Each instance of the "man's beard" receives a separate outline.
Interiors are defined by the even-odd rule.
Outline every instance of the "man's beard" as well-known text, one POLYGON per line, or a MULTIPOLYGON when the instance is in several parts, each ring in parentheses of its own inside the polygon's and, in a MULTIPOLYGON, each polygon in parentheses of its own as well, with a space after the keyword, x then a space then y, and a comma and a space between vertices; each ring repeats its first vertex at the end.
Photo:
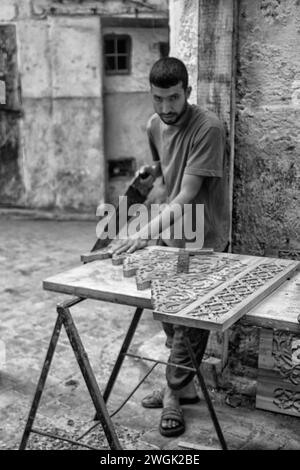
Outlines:
POLYGON ((175 113, 163 114, 159 114, 160 119, 166 124, 169 125, 173 125, 177 123, 185 112, 187 108, 187 101, 186 101, 182 111, 179 114, 175 113), (166 119, 167 117, 168 115, 170 118, 171 119, 166 119))

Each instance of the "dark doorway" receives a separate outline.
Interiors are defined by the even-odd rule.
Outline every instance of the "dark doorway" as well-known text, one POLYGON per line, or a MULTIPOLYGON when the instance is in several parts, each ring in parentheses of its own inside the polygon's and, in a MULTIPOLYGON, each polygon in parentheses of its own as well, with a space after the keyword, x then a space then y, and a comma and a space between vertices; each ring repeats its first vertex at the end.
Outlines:
POLYGON ((19 203, 23 187, 20 174, 19 161, 19 120, 21 115, 20 108, 20 92, 18 84, 17 54, 16 37, 16 30, 14 25, 0 25, 0 80, 5 83, 6 95, 5 104, 0 104, 0 206, 7 206, 17 205, 19 203))

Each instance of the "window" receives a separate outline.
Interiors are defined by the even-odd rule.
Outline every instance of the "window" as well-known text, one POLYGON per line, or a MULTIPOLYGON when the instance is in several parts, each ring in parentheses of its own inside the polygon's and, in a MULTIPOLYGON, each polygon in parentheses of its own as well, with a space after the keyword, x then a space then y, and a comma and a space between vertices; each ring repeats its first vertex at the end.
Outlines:
POLYGON ((129 36, 121 35, 104 35, 104 50, 105 68, 106 74, 129 74, 130 72, 131 39, 129 36))
POLYGON ((167 42, 160 42, 159 45, 160 56, 161 58, 166 57, 168 57, 169 53, 169 43, 167 42))

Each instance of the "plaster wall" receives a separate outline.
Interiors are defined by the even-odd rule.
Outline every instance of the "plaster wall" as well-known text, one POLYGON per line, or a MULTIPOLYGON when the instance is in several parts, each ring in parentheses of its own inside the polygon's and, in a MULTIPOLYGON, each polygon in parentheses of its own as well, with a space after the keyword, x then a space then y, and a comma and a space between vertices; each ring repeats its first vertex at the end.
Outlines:
POLYGON ((23 190, 17 205, 38 208, 52 208, 94 211, 97 205, 103 201, 105 192, 103 129, 102 71, 101 58, 101 29, 99 17, 35 17, 30 2, 5 1, 5 9, 0 8, 0 23, 12 22, 16 25, 18 52, 18 65, 22 116, 19 121, 20 156, 19 161, 20 173, 22 177, 23 190))
POLYGON ((136 159, 137 165, 143 164, 151 161, 151 157, 148 144, 146 132, 146 125, 149 118, 153 113, 152 103, 150 97, 149 92, 131 92, 127 93, 117 93, 107 94, 104 96, 105 118, 106 154, 108 159, 117 159, 121 157, 132 157, 136 159))

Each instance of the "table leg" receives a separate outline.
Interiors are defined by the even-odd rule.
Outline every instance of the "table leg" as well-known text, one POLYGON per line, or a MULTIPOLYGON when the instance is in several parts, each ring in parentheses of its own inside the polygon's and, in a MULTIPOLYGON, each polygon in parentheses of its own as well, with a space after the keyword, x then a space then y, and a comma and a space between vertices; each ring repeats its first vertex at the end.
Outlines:
MULTIPOLYGON (((142 314, 143 310, 142 308, 136 308, 135 312, 127 332, 120 350, 112 371, 104 391, 103 396, 104 401, 107 402, 122 365, 126 354, 130 346, 133 337, 137 327, 142 314)), ((99 420, 97 412, 93 420, 99 420)))
POLYGON ((59 337, 60 332, 62 327, 62 319, 59 315, 56 321, 46 356, 42 370, 40 376, 34 397, 24 431, 20 445, 18 450, 25 450, 28 440, 30 434, 40 401, 51 364, 52 360, 56 347, 59 337))
POLYGON ((70 342, 88 389, 96 411, 111 449, 117 450, 121 450, 122 448, 116 434, 110 417, 107 410, 97 382, 89 361, 88 357, 69 310, 63 304, 57 307, 57 311, 62 318, 63 323, 70 342))
POLYGON ((137 327, 142 314, 143 310, 142 308, 137 308, 135 312, 122 345, 120 350, 116 361, 107 384, 103 395, 104 401, 107 402, 120 369, 124 360, 125 355, 129 348, 137 327))
POLYGON ((200 364, 197 363, 196 357, 193 350, 189 339, 185 336, 185 341, 187 349, 188 349, 191 360, 195 369, 196 374, 204 397, 217 434, 222 448, 223 450, 227 450, 227 445, 222 432, 219 422, 217 417, 206 386, 204 379, 200 370, 200 364))

